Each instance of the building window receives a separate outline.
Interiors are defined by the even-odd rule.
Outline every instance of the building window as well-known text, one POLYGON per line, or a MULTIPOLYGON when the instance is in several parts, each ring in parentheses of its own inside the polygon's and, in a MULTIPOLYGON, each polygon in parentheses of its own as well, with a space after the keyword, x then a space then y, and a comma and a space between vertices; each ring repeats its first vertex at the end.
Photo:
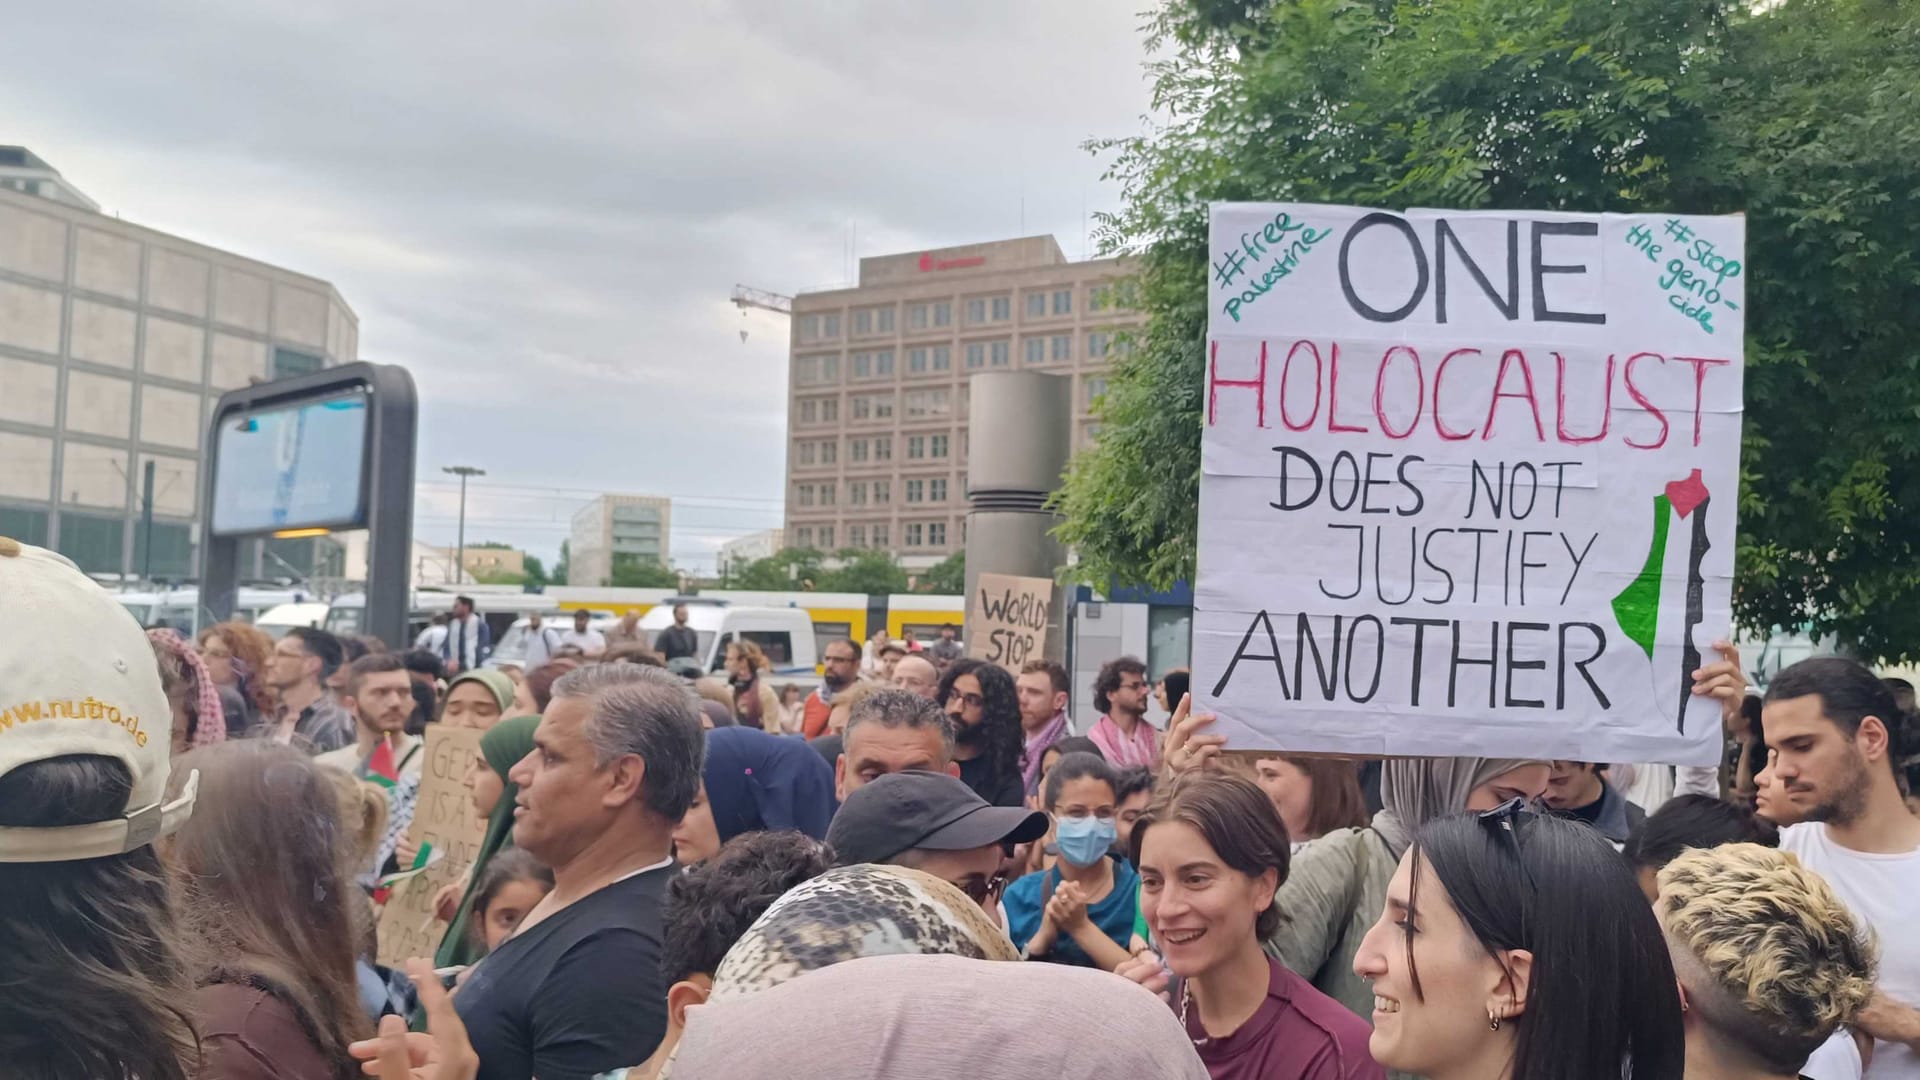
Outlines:
MULTIPOLYGON (((855 395, 850 400, 850 415, 853 420, 863 420, 868 418, 870 414, 870 399, 863 395, 855 395)), ((859 460, 857 454, 854 460, 859 460)))
POLYGON ((848 528, 848 545, 855 548, 861 548, 866 546, 865 526, 860 524, 850 524, 848 528))
POLYGON ((925 436, 915 435, 907 437, 907 459, 912 460, 920 460, 925 458, 925 436))
POLYGON ((891 451, 892 441, 890 437, 878 437, 873 440, 873 457, 875 461, 884 461, 891 460, 891 451))
POLYGON ((824 465, 831 465, 837 462, 837 441, 828 441, 820 443, 819 450, 819 462, 824 465))
POLYGON ((931 366, 933 371, 947 371, 951 369, 951 355, 950 346, 940 345, 932 347, 931 354, 931 366))
POLYGON ((1109 353, 1111 338, 1108 333, 1100 332, 1090 332, 1087 336, 1087 355, 1089 359, 1096 359, 1103 358, 1109 353))
POLYGON ((851 378, 858 379, 870 377, 871 371, 872 354, 865 352, 857 352, 852 354, 851 367, 851 378))
POLYGON ((909 504, 917 504, 924 501, 924 482, 919 479, 909 479, 904 482, 905 502, 909 504))
POLYGON ((1036 291, 1025 294, 1025 316, 1030 319, 1037 318, 1044 318, 1047 314, 1048 298, 1046 293, 1042 291, 1036 291))
POLYGON ((872 334, 873 315, 872 311, 867 309, 853 311, 852 318, 852 333, 857 336, 872 334))
POLYGON ((816 456, 815 445, 811 442, 800 442, 797 447, 798 462, 802 465, 811 465, 815 463, 816 456))
POLYGON ((1007 340, 991 342, 989 351, 991 367, 1009 367, 1010 353, 1010 344, 1007 340))
POLYGON ((907 392, 905 404, 905 416, 910 419, 917 418, 948 416, 951 411, 951 391, 947 388, 907 392))
POLYGON ((819 498, 819 506, 833 506, 836 502, 836 485, 832 483, 820 485, 819 498))
POLYGON ((889 540, 889 530, 887 524, 877 523, 872 526, 872 546, 879 548, 887 547, 889 540))
POLYGON ((831 526, 821 526, 819 530, 819 546, 824 549, 832 549, 834 545, 834 528, 831 526))
POLYGON ((875 395, 873 399, 873 414, 875 418, 891 418, 894 412, 893 403, 894 399, 892 393, 881 395, 875 395))
POLYGON ((930 309, 928 304, 910 304, 907 309, 908 317, 908 325, 910 329, 921 330, 928 328, 930 321, 930 309))
POLYGON ((850 450, 850 460, 854 462, 866 462, 868 454, 868 441, 863 439, 850 440, 849 446, 850 450))
POLYGON ((895 310, 892 306, 876 309, 875 315, 876 331, 880 333, 893 333, 895 329, 895 310))
POLYGON ((795 384, 803 386, 839 383, 839 356, 835 354, 798 357, 795 363, 795 384))
POLYGON ((948 480, 944 478, 934 478, 928 481, 928 501, 936 503, 942 503, 946 501, 948 480))
POLYGON ((952 307, 951 302, 942 301, 934 304, 932 310, 932 322, 935 327, 946 327, 952 324, 952 307))
POLYGON ((1006 296, 991 297, 990 306, 990 319, 994 322, 1005 322, 1011 318, 1010 312, 1011 298, 1006 296))
POLYGON ((942 522, 933 522, 927 524, 927 545, 935 547, 943 547, 946 543, 946 524, 942 522))
POLYGON ((1097 399, 1106 393, 1107 379, 1100 377, 1088 377, 1083 381, 1085 400, 1085 404, 1088 408, 1092 407, 1097 399))
POLYGON ((946 458, 948 454, 949 442, 949 436, 944 434, 931 435, 929 442, 929 457, 937 460, 946 458))
POLYGON ((1073 309, 1073 291, 1069 289, 1063 289, 1053 292, 1053 314, 1057 316, 1070 315, 1073 309))
POLYGON ((814 485, 808 484, 797 485, 796 492, 796 500, 799 505, 805 507, 810 507, 814 505, 815 490, 814 485))
POLYGON ((908 369, 910 373, 923 373, 927 371, 928 351, 925 347, 916 347, 908 350, 908 369))
POLYGON ((804 548, 813 546, 813 531, 811 527, 802 526, 795 529, 795 538, 796 546, 804 548))
POLYGON ((324 357, 275 346, 272 366, 273 378, 278 379, 307 374, 321 370, 324 366, 324 357))
POLYGON ((1024 362, 1029 365, 1040 365, 1046 362, 1047 339, 1040 337, 1030 337, 1023 340, 1024 362))
POLYGON ((873 480, 872 487, 872 502, 876 505, 884 505, 890 503, 890 480, 873 480))
POLYGON ((801 316, 799 329, 801 341, 814 341, 820 339, 820 316, 816 314, 801 316))
POLYGON ((966 366, 970 369, 984 368, 986 360, 986 343, 968 343, 966 347, 966 366))
POLYGON ((865 504, 867 488, 865 482, 854 482, 849 484, 849 505, 857 506, 865 504))
POLYGON ((905 541, 906 547, 923 547, 923 526, 919 523, 908 523, 904 527, 905 541))
POLYGON ((822 334, 824 339, 837 339, 840 335, 840 315, 836 313, 829 313, 821 317, 822 334))
POLYGON ((874 372, 876 376, 881 377, 893 376, 895 368, 895 357, 892 349, 878 351, 874 355, 874 372))
POLYGON ((821 401, 821 419, 823 423, 833 423, 838 421, 839 415, 839 398, 830 398, 821 401))
POLYGON ((985 298, 974 298, 966 301, 966 322, 970 325, 983 324, 987 318, 987 302, 985 298))
POLYGON ((1051 338, 1051 359, 1055 362, 1065 362, 1072 360, 1072 349, 1073 337, 1069 335, 1056 335, 1051 338))
POLYGON ((1103 284, 1089 287, 1087 309, 1090 314, 1104 311, 1111 306, 1112 286, 1103 284))
POLYGON ((798 419, 799 424, 811 424, 816 422, 818 418, 818 399, 805 399, 799 402, 798 419))

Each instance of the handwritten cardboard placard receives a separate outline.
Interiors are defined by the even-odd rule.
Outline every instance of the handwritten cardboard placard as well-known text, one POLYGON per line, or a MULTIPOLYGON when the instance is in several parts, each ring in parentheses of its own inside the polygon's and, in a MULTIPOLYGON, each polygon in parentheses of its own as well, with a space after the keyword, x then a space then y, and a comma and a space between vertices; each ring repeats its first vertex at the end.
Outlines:
POLYGON ((979 574, 966 618, 967 656, 999 665, 1017 675, 1024 663, 1044 657, 1053 585, 1051 579, 988 573, 979 574))
POLYGON ((430 844, 445 855, 421 873, 395 884, 379 920, 377 957, 382 964, 398 967, 411 956, 433 957, 447 926, 434 918, 431 899, 446 884, 466 881, 484 838, 486 823, 477 816, 467 776, 478 754, 482 731, 436 723, 426 727, 419 795, 407 839, 416 846, 430 844))
POLYGON ((1353 754, 1477 755, 1710 765, 1721 747, 1717 705, 1690 696, 1691 671, 1712 658, 1711 641, 1729 632, 1743 382, 1744 224, 1743 217, 1374 210, 1303 203, 1213 206, 1194 647, 1196 706, 1217 713, 1230 745, 1353 754))

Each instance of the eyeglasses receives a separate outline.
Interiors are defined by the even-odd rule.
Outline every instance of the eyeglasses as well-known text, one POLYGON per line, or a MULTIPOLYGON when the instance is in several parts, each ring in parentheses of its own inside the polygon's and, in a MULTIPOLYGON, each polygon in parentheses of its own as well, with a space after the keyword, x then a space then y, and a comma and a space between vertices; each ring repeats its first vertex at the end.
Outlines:
POLYGON ((968 707, 978 709, 984 708, 985 702, 984 697, 978 694, 968 693, 950 692, 946 700, 950 702, 957 699, 968 707))
POLYGON ((995 905, 1004 891, 1009 877, 1005 874, 997 874, 987 879, 976 875, 950 883, 962 891, 974 902, 984 907, 995 905))
POLYGON ((1492 809, 1478 814, 1478 822, 1495 835, 1504 837, 1507 845, 1526 878, 1530 889, 1537 891, 1537 886, 1521 852, 1521 846, 1518 836, 1518 825, 1533 816, 1528 804, 1521 798, 1515 797, 1492 809))

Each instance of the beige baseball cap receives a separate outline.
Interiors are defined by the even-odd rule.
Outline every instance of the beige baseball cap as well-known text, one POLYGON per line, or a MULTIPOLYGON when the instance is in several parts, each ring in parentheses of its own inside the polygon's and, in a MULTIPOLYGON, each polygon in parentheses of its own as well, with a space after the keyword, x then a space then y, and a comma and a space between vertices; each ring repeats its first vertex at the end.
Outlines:
POLYGON ((22 765, 66 755, 99 755, 122 760, 132 776, 132 790, 124 815, 103 822, 59 827, 0 827, 0 862, 59 862, 111 856, 131 851, 179 827, 191 814, 199 777, 192 775, 172 803, 167 802, 172 717, 151 645, 139 624, 113 597, 61 555, 0 536, 0 778, 22 765))

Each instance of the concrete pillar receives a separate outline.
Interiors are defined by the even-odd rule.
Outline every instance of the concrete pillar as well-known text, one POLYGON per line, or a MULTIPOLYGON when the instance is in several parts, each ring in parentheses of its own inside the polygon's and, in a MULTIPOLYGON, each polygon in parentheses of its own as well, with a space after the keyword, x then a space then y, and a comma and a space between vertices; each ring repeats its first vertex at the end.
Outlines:
MULTIPOLYGON (((1049 534, 1060 522, 1044 505, 1059 486, 1072 449, 1072 378, 1033 372, 987 372, 971 377, 965 589, 970 604, 981 572, 1054 578, 1065 561, 1065 549, 1049 534)), ((1065 593, 1056 584, 1050 604, 1045 656, 1064 663, 1065 593)))

